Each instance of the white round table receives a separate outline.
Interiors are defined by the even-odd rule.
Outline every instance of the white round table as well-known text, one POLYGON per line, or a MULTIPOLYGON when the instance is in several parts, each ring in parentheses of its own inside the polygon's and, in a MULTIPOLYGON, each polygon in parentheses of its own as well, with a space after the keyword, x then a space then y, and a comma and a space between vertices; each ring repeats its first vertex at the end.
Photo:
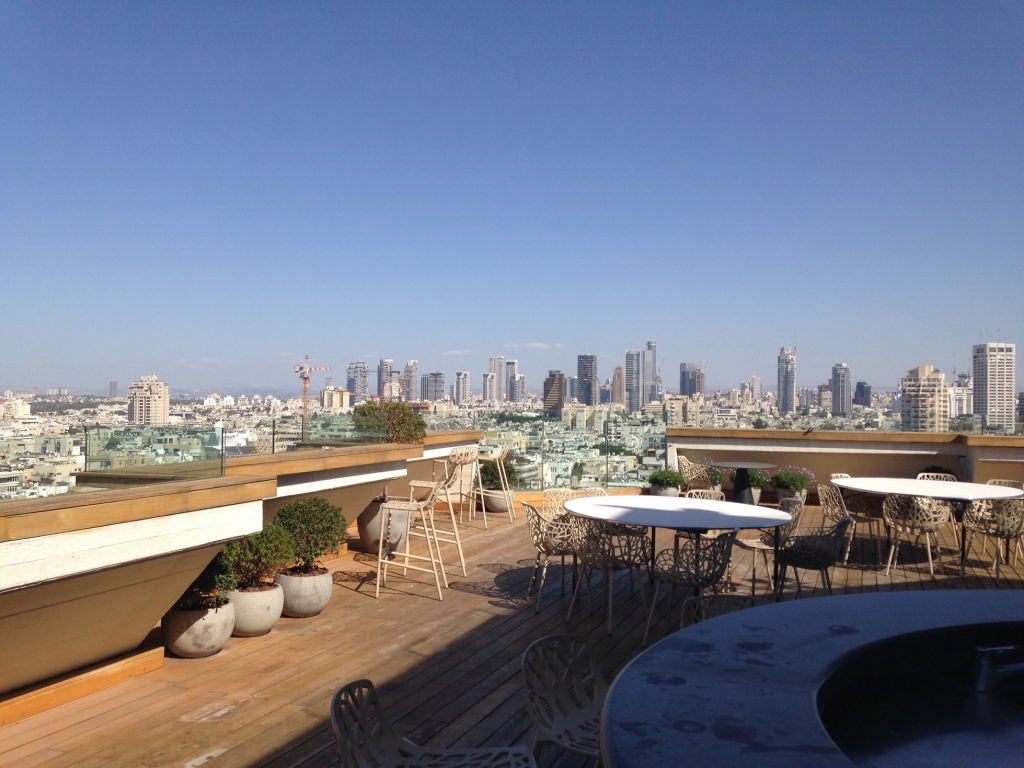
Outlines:
POLYGON ((832 480, 832 484, 845 489, 883 495, 904 495, 926 497, 954 501, 1003 500, 1024 496, 1024 491, 1002 486, 973 483, 879 477, 845 478, 832 480))

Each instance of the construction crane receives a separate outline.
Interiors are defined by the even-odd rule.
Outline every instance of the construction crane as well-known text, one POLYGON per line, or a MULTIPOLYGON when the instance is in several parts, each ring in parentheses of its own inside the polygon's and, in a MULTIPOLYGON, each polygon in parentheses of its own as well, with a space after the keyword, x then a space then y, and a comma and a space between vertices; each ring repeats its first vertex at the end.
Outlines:
POLYGON ((326 371, 332 369, 329 367, 318 367, 310 366, 310 359, 308 353, 305 357, 304 363, 295 365, 294 370, 300 377, 302 381, 303 391, 303 410, 302 433, 302 441, 307 442, 309 438, 309 423, 310 401, 309 395, 310 379, 310 373, 313 371, 326 371))

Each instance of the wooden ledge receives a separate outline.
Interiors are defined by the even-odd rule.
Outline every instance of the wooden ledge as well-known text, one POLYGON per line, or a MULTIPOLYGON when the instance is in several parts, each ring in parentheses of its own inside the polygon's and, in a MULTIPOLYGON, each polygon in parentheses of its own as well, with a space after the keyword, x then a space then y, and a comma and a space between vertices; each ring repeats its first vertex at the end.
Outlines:
POLYGON ((280 476, 401 461, 418 458, 422 455, 422 446, 418 444, 412 445, 386 443, 314 450, 304 450, 273 454, 265 454, 227 459, 225 463, 225 472, 227 476, 262 475, 280 476))
POLYGON ((423 446, 429 446, 440 445, 452 443, 478 442, 484 435, 483 430, 468 429, 464 430, 436 431, 427 431, 423 446))

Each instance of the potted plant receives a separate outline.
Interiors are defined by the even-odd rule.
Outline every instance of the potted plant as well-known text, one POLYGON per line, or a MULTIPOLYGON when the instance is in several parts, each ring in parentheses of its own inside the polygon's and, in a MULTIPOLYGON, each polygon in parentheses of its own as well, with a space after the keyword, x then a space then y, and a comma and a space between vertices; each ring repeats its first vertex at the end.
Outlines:
POLYGON ((235 617, 234 606, 225 595, 234 587, 233 576, 222 555, 218 553, 192 583, 171 609, 162 617, 161 624, 164 646, 176 655, 185 658, 201 658, 216 654, 224 647, 232 633, 235 617))
POLYGON ((805 503, 808 491, 815 477, 811 471, 800 467, 791 466, 782 468, 775 472, 770 479, 771 485, 775 488, 779 501, 788 498, 796 498, 805 503))
MULTIPOLYGON (((768 484, 768 480, 761 471, 754 469, 749 469, 748 472, 750 488, 754 505, 759 504, 762 491, 768 484)), ((730 479, 735 488, 736 476, 736 472, 734 469, 730 474, 730 479)))
POLYGON ((668 496, 678 496, 680 489, 685 485, 685 480, 681 474, 672 470, 664 469, 653 472, 648 478, 648 482, 651 487, 651 495, 668 496))
MULTIPOLYGON (((387 494, 382 494, 375 497, 357 518, 357 525, 360 541, 363 551, 377 554, 380 544, 380 534, 382 516, 379 509, 387 500, 387 494)), ((405 515, 393 513, 392 522, 389 533, 389 551, 393 553, 404 549, 408 531, 405 515)))
POLYGON ((253 637, 268 633, 281 617, 284 603, 283 588, 273 580, 276 574, 294 561, 295 557, 293 544, 289 535, 281 525, 273 522, 264 526, 262 531, 243 540, 227 544, 221 552, 236 581, 236 588, 227 594, 234 607, 235 615, 233 635, 243 637, 253 637))
POLYGON ((482 488, 486 491, 490 491, 486 495, 486 504, 492 511, 501 512, 508 512, 515 499, 514 490, 518 484, 518 475, 513 462, 507 459, 502 462, 509 489, 508 494, 502 493, 503 490, 496 460, 480 461, 480 477, 482 488))
POLYGON ((723 475, 719 469, 709 464, 705 464, 706 472, 713 489, 717 491, 722 491, 723 475))
POLYGON ((291 568, 278 574, 274 580, 282 586, 284 600, 283 615, 291 617, 307 617, 317 615, 329 602, 334 582, 329 571, 318 562, 326 553, 336 551, 345 538, 346 522, 340 509, 321 497, 307 497, 286 504, 278 513, 276 521, 290 536, 294 550, 296 564, 291 568))

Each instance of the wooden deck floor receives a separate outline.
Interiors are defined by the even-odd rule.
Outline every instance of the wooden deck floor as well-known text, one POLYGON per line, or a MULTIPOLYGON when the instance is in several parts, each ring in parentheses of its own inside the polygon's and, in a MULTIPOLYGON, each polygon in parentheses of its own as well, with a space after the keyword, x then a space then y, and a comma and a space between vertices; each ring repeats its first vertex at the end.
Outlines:
MULTIPOLYGON (((271 634, 260 638, 233 639, 218 656, 201 660, 168 659, 163 669, 0 729, 0 766, 144 766, 149 768, 211 766, 312 767, 336 764, 328 714, 329 699, 340 685, 363 676, 375 681, 398 731, 416 741, 440 746, 529 744, 532 737, 519 682, 519 656, 533 639, 567 630, 587 636, 608 679, 639 652, 645 617, 639 596, 624 573, 615 580, 615 632, 607 636, 601 610, 581 610, 566 624, 568 593, 561 599, 557 567, 550 575, 540 614, 523 602, 534 554, 522 514, 516 524, 492 515, 489 531, 477 520, 463 527, 468 577, 453 577, 441 603, 422 575, 392 576, 381 600, 374 600, 370 557, 356 552, 331 563, 336 585, 332 602, 320 616, 310 619, 283 619, 271 634)), ((836 592, 998 587, 989 568, 992 546, 984 563, 977 551, 964 578, 958 575, 951 536, 945 535, 935 578, 929 576, 923 548, 903 545, 904 562, 887 578, 876 565, 872 541, 858 539, 848 566, 835 569, 836 592)), ((750 554, 737 550, 732 574, 738 593, 749 593, 750 554)), ((1006 567, 999 588, 1022 588, 1023 563, 1006 567)), ((541 765, 580 766, 583 761, 562 757, 553 749, 542 756, 541 765)), ((803 597, 822 595, 816 574, 803 574, 803 597)), ((791 581, 786 599, 796 595, 791 581)))

